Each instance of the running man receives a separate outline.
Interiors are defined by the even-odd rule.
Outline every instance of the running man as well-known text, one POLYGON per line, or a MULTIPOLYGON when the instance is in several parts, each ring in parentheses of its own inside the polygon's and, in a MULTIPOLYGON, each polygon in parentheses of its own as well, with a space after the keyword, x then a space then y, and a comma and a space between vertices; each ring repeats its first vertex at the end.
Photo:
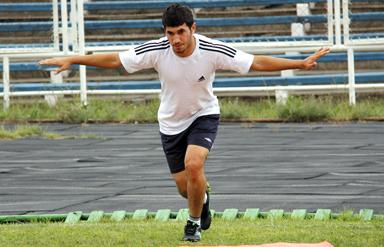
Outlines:
POLYGON ((322 48, 304 60, 294 60, 278 58, 267 56, 255 56, 233 48, 219 41, 205 37, 196 33, 196 26, 191 9, 179 4, 171 4, 163 13, 162 20, 165 37, 138 45, 133 49, 120 53, 98 54, 48 59, 40 61, 40 65, 48 65, 59 66, 55 72, 59 73, 70 68, 72 64, 77 64, 93 66, 104 68, 118 68, 123 66, 129 74, 142 69, 154 68, 158 73, 161 84, 161 99, 158 114, 159 129, 163 148, 171 173, 180 194, 188 200, 189 217, 185 226, 183 241, 199 241, 201 237, 201 230, 207 230, 211 223, 211 216, 209 208, 209 196, 204 168, 205 162, 215 139, 219 123, 220 111, 217 97, 213 93, 212 84, 214 80, 216 70, 231 70, 245 75, 249 70, 264 71, 277 71, 291 69, 298 69, 311 70, 317 65, 316 60, 329 52, 329 48, 322 48))

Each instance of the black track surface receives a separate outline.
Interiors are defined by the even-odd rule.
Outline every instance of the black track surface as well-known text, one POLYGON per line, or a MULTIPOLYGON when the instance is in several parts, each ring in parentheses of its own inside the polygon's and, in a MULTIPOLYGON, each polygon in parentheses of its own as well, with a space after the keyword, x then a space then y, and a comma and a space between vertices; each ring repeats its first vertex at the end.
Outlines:
MULTIPOLYGON (((259 208, 263 211, 274 209, 283 209, 289 211, 296 209, 307 209, 311 212, 319 208, 328 208, 338 212, 349 209, 357 211, 364 208, 374 209, 375 213, 384 213, 384 129, 382 123, 300 124, 257 123, 253 124, 230 124, 222 123, 215 144, 206 164, 206 173, 212 187, 211 206, 217 211, 222 211, 227 208, 237 208, 242 211, 248 208, 259 208)), ((157 125, 74 125, 51 124, 42 126, 46 130, 68 136, 96 135, 96 138, 57 140, 49 140, 34 138, 10 141, 0 141, 0 215, 21 214, 64 213, 80 210, 87 212, 100 209, 105 211, 147 209, 154 211, 165 208, 175 211, 187 207, 186 201, 179 196, 169 173, 161 146, 157 125)))

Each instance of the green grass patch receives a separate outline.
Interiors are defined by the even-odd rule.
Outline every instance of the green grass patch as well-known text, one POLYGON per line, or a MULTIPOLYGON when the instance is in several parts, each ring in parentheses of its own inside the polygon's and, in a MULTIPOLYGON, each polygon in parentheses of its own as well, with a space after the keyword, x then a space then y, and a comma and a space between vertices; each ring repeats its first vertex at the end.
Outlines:
POLYGON ((338 247, 377 247, 384 246, 384 225, 382 221, 375 220, 371 221, 337 220, 320 221, 312 220, 270 219, 244 220, 226 221, 222 219, 214 219, 210 230, 203 232, 201 243, 188 243, 180 241, 182 235, 184 223, 172 221, 166 222, 157 222, 153 220, 139 221, 129 219, 121 223, 87 223, 83 222, 71 225, 60 223, 12 224, 0 225, 0 241, 3 247, 14 246, 58 246, 62 247, 68 246, 172 246, 189 245, 193 246, 204 245, 224 245, 257 244, 279 242, 297 242, 301 243, 308 242, 313 243, 327 241, 338 247))
POLYGON ((221 111, 221 119, 226 120, 241 120, 274 119, 278 119, 277 111, 277 106, 275 102, 271 99, 255 98, 223 98, 219 100, 221 111))
POLYGON ((26 138, 35 137, 47 139, 57 140, 58 139, 99 139, 102 137, 92 134, 84 134, 77 136, 66 136, 51 132, 44 130, 41 126, 35 125, 19 125, 14 127, 8 128, 3 127, 5 126, 0 126, 0 140, 10 140, 26 138))
POLYGON ((330 101, 322 99, 317 99, 313 97, 305 98, 293 97, 289 97, 285 105, 278 105, 277 110, 279 118, 285 121, 296 122, 303 122, 324 121, 330 118, 330 111, 332 103, 330 101))
MULTIPOLYGON (((225 121, 266 121, 264 120, 295 122, 332 121, 357 121, 373 119, 384 119, 384 98, 380 96, 362 96, 358 98, 356 106, 350 106, 348 97, 342 96, 325 96, 290 96, 286 104, 282 105, 276 104, 274 98, 234 97, 224 97, 219 99, 221 110, 221 118, 225 121)), ((46 121, 51 121, 74 124, 85 123, 103 123, 107 122, 128 123, 155 123, 157 120, 157 111, 160 103, 158 99, 149 100, 131 101, 118 97, 116 98, 90 98, 88 106, 86 107, 81 106, 79 99, 75 98, 67 99, 63 99, 54 107, 49 107, 45 101, 41 100, 25 102, 14 102, 8 111, 0 110, 0 122, 22 123, 46 121)))
POLYGON ((17 126, 14 128, 7 129, 3 126, 0 126, 0 139, 3 140, 8 140, 24 138, 31 137, 41 137, 49 139, 57 139, 61 138, 61 136, 57 134, 48 132, 45 132, 40 126, 34 125, 23 125, 21 126, 17 126))
POLYGON ((0 121, 4 122, 21 123, 47 121, 53 121, 71 124, 75 124, 91 122, 97 123, 100 122, 112 122, 133 123, 156 122, 157 111, 159 104, 159 100, 155 100, 135 102, 127 102, 117 99, 94 99, 90 99, 89 105, 86 107, 81 106, 80 101, 76 99, 68 100, 65 99, 61 101, 54 107, 49 107, 47 103, 42 100, 27 102, 13 103, 8 111, 0 110, 0 121))

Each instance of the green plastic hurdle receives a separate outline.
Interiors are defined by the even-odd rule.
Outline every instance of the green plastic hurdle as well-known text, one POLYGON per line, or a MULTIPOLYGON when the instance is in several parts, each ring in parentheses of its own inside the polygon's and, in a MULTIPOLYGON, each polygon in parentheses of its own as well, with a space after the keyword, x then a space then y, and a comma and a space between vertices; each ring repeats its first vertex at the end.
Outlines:
MULTIPOLYGON (((8 223, 29 222, 63 222, 66 224, 75 224, 80 222, 91 223, 98 223, 103 220, 108 221, 121 222, 125 220, 145 220, 152 219, 164 222, 173 220, 176 221, 185 221, 188 216, 188 209, 181 209, 177 212, 173 212, 169 209, 160 209, 155 212, 151 212, 147 209, 138 209, 133 212, 128 212, 124 210, 120 210, 109 213, 105 213, 104 211, 96 210, 89 213, 84 213, 80 211, 71 212, 67 214, 54 214, 32 215, 0 215, 0 224, 8 223)), ((226 209, 222 212, 217 212, 212 209, 211 213, 213 217, 231 221, 238 219, 251 220, 256 220, 262 218, 269 218, 274 219, 285 218, 289 218, 297 220, 318 220, 322 221, 336 219, 340 217, 355 219, 359 219, 363 221, 377 220, 384 220, 384 215, 374 214, 374 210, 370 209, 362 209, 357 213, 350 212, 348 213, 334 213, 329 209, 319 209, 314 213, 308 213, 306 209, 295 209, 291 212, 286 212, 282 209, 272 209, 267 212, 261 212, 259 208, 247 208, 244 212, 240 212, 238 208, 229 208, 231 209, 226 209)))

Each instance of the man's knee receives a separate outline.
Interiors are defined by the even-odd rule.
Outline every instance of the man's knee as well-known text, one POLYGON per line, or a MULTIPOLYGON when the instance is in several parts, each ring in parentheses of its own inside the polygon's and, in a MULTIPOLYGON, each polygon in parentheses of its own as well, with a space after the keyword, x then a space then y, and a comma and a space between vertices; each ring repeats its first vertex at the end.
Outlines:
POLYGON ((189 180, 195 180, 199 179, 204 172, 204 165, 205 159, 203 159, 199 157, 190 157, 185 160, 185 167, 188 177, 189 180))

